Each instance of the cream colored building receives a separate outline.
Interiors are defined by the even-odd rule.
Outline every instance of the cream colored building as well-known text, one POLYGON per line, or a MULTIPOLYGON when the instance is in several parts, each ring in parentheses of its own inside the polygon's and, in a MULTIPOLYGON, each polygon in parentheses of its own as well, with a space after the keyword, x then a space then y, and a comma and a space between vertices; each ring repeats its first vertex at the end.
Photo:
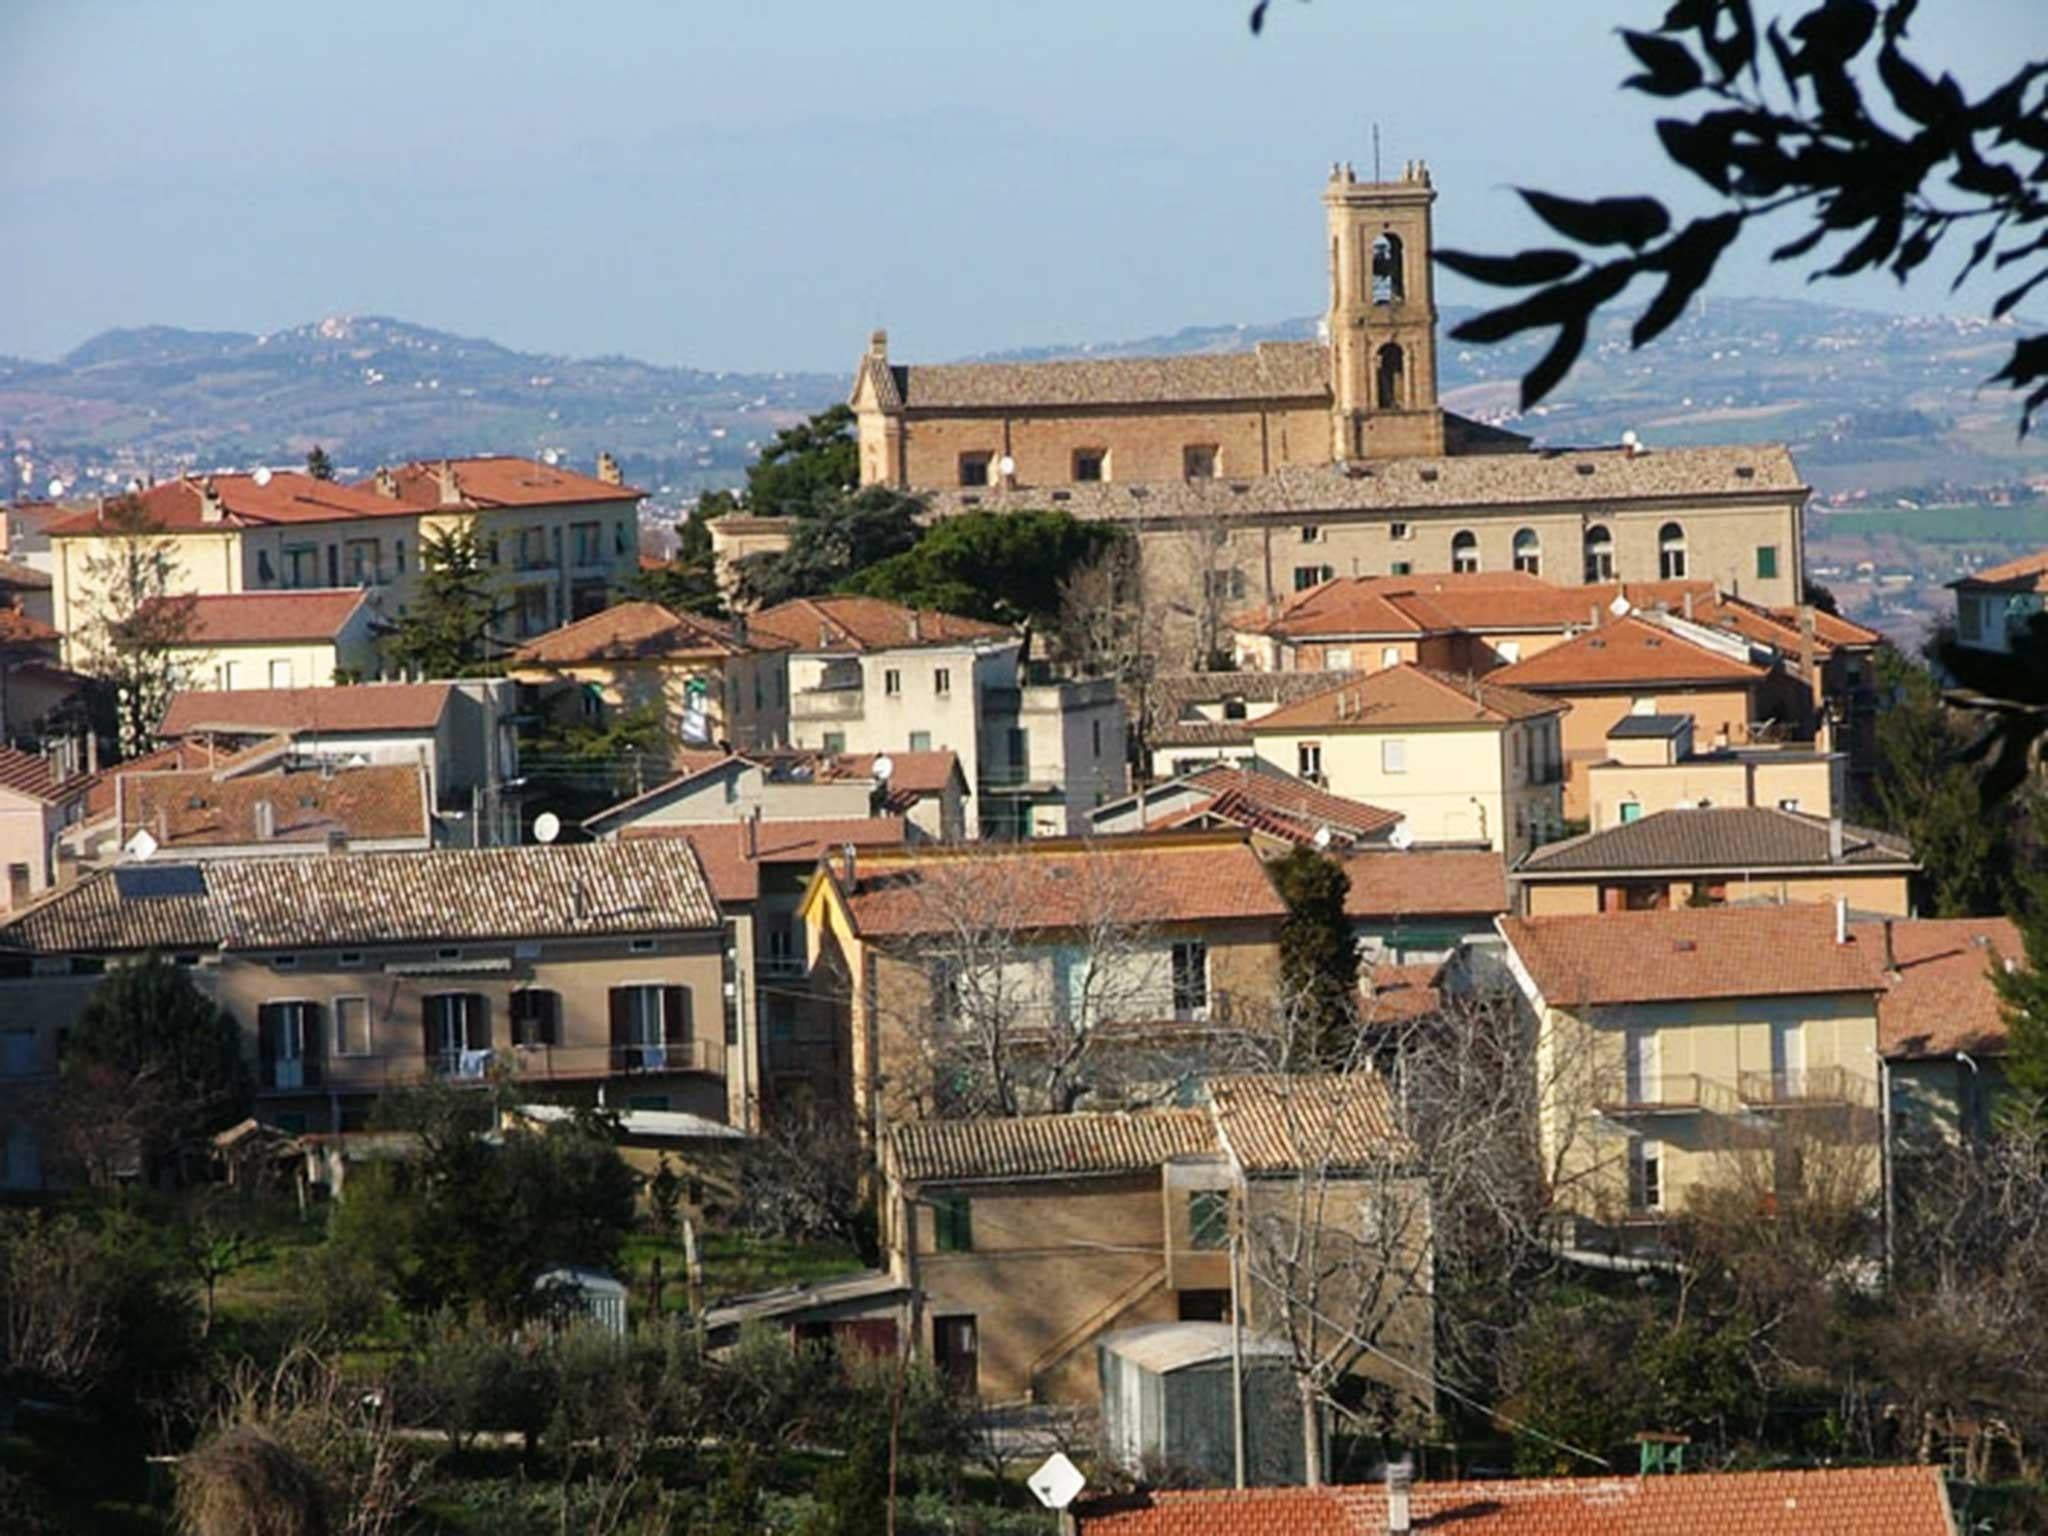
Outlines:
POLYGON ((0 912, 23 906, 59 882, 58 843, 66 828, 78 822, 85 813, 86 775, 66 775, 61 764, 41 755, 26 753, 0 742, 0 912))
POLYGON ((1402 815, 1413 843, 1463 843, 1491 848, 1513 858, 1556 833, 1562 822, 1559 718, 1567 706, 1481 681, 1455 679, 1412 666, 1401 666, 1294 701, 1247 724, 1259 758, 1341 796, 1402 815))
POLYGON ((1606 732, 1606 760, 1583 765, 1589 831, 1598 832, 1677 808, 1765 806, 1826 819, 1847 809, 1846 754, 1828 749, 1826 732, 1816 743, 1760 744, 1695 751, 1694 717, 1681 714, 1631 714, 1616 721, 1606 732))
POLYGON ((323 688, 376 676, 381 668, 376 649, 375 612, 366 589, 352 587, 283 593, 214 594, 178 601, 185 616, 181 642, 170 649, 171 660, 189 686, 220 692, 254 689, 323 688))
POLYGON ((1875 1197, 1880 1176, 1878 1001, 1886 986, 1882 950, 1832 906, 1793 904, 1500 919, 1508 965, 1534 1016, 1543 1162, 1559 1207, 1604 1224, 1656 1223, 1683 1209, 1693 1192, 1708 1185, 1761 1202, 1802 1196, 1875 1197))

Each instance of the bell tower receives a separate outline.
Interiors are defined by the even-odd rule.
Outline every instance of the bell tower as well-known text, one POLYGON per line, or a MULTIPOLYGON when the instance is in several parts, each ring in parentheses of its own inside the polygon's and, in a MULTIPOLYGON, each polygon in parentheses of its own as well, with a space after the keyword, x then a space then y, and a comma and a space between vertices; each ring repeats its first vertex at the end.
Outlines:
POLYGON ((1323 196, 1329 230, 1331 289, 1327 326, 1332 383, 1332 455, 1334 460, 1434 456, 1445 452, 1444 420, 1438 401, 1430 212, 1435 196, 1427 167, 1419 160, 1406 163, 1397 182, 1359 182, 1349 164, 1335 165, 1323 196))

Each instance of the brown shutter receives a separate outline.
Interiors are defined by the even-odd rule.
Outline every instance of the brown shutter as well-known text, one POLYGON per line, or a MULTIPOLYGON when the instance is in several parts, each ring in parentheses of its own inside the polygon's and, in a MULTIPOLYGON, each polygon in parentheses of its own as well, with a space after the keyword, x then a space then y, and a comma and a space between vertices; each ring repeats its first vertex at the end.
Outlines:
POLYGON ((257 1030, 259 1052, 260 1080, 264 1086, 272 1086, 275 1081, 277 1010, 274 1004, 259 1005, 257 1030))
POLYGON ((690 1017, 690 993, 688 988, 680 985, 672 985, 663 987, 664 1042, 670 1045, 682 1044, 692 1039, 692 1021, 690 1017))
POLYGON ((552 1047, 562 1045, 562 996, 556 991, 548 991, 541 994, 543 1004, 541 1018, 542 1044, 552 1047))
POLYGON ((423 1059, 431 1065, 436 1055, 437 1049, 433 1025, 433 1002, 431 997, 423 997, 421 1018, 423 1059))
POLYGON ((483 994, 471 994, 474 1000, 474 1009, 472 1017, 476 1026, 465 1043, 472 1050, 489 1050, 493 1048, 491 1007, 489 997, 483 994))
POLYGON ((628 989, 613 987, 609 992, 610 1041, 615 1050, 622 1048, 628 1043, 628 989))

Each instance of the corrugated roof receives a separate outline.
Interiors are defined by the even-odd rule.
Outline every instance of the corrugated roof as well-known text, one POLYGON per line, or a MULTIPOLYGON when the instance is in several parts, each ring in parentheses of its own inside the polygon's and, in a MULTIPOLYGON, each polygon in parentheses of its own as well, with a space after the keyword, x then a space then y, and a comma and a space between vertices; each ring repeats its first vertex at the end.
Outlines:
MULTIPOLYGON (((1438 1536, 1955 1536, 1941 1469, 1928 1465, 1541 1480, 1495 1480, 1414 1484, 1408 1501, 1414 1530, 1438 1536)), ((1082 1502, 1074 1506, 1078 1536, 1383 1536, 1389 1525, 1384 1486, 1243 1489, 1159 1491, 1082 1502)))
POLYGON ((898 1125, 889 1132, 889 1154, 896 1176, 914 1182, 1098 1175, 1154 1169, 1175 1158, 1213 1153, 1218 1147, 1209 1112, 1191 1109, 1112 1113, 1093 1113, 911 1122, 898 1125))
POLYGON ((1993 967, 2008 961, 2026 965, 2023 937, 2011 919, 1999 918, 1925 919, 1851 925, 1858 943, 1884 964, 1887 925, 1890 929, 1891 966, 1887 970, 1888 985, 1879 1005, 1880 1045, 1887 1057, 1906 1059, 1949 1056, 1958 1052, 2000 1054, 2007 1048, 2008 1028, 1991 976, 1993 967))
POLYGON ((74 792, 83 792, 88 786, 82 778, 59 795, 57 782, 47 760, 39 754, 28 753, 0 743, 0 786, 51 803, 74 792))
POLYGON ((1002 626, 933 609, 915 609, 870 596, 834 595, 794 599, 759 612, 750 618, 750 631, 780 638, 786 645, 804 652, 858 652, 1017 639, 1014 632, 1002 626))
POLYGON ((1881 953, 1873 965, 1869 942, 1852 934, 1848 943, 1835 942, 1835 911, 1832 905, 1795 903, 1782 906, 1731 906, 1502 919, 1498 926, 1546 1002, 1558 1007, 1882 991, 1881 953))
POLYGON ((1416 1150, 1398 1126, 1386 1079, 1369 1072, 1295 1076, 1271 1074, 1214 1078, 1207 1083, 1210 1105, 1223 1146, 1236 1165, 1249 1175, 1296 1172, 1308 1167, 1362 1168, 1409 1159, 1416 1150))
POLYGON ((0 929, 0 941, 43 952, 117 952, 153 948, 285 949, 395 943, 652 933, 715 928, 721 919, 695 852, 683 842, 604 843, 338 855, 302 858, 253 857, 217 860, 195 867, 203 894, 137 899, 121 894, 122 877, 134 869, 171 870, 178 865, 123 866, 93 875, 0 929))
MULTIPOLYGON (((1670 809, 1597 832, 1583 834, 1536 848, 1522 858, 1516 872, 1532 875, 1663 870, 1747 870, 1824 868, 1839 862, 1832 858, 1829 819, 1770 807, 1703 807, 1670 809)), ((1844 826, 1842 864, 1863 868, 1916 869, 1909 844, 1893 835, 1859 827, 1844 826)))
POLYGON ((202 731, 297 734, 432 730, 438 725, 454 689, 447 683, 374 683, 340 687, 183 692, 173 697, 158 733, 172 738, 202 731))
POLYGON ((1492 681, 1499 673, 1483 678, 1456 678, 1406 662, 1353 683, 1337 686, 1284 706, 1248 724, 1254 738, 1268 731, 1393 729, 1413 726, 1496 725, 1558 713, 1564 706, 1558 701, 1539 697, 1492 681))
POLYGON ((1680 714, 1632 714, 1623 717, 1606 731, 1606 739, 1655 739, 1675 737, 1693 725, 1693 716, 1680 714))
POLYGON ((1413 849, 1397 852, 1369 852, 1350 855, 1342 861, 1351 884, 1346 897, 1346 915, 1357 922, 1400 918, 1493 916, 1508 911, 1506 865, 1501 853, 1482 850, 1442 849, 1413 849))

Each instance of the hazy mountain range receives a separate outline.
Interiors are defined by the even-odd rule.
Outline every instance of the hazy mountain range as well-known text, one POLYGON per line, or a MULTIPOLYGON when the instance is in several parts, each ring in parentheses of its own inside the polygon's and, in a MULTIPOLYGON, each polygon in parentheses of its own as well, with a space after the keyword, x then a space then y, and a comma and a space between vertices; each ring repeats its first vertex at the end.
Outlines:
MULTIPOLYGON (((610 357, 539 356, 383 316, 336 316, 266 335, 156 327, 107 331, 51 363, 0 356, 0 430, 16 458, 7 489, 39 495, 53 475, 81 491, 188 468, 292 463, 318 442, 348 471, 437 453, 561 451, 581 462, 608 448, 638 483, 660 488, 663 503, 737 478, 756 447, 779 427, 844 397, 852 365, 843 373, 718 373, 610 357)), ((1978 387, 2000 364, 2018 328, 1962 318, 1903 318, 1803 302, 1715 299, 1699 306, 1649 350, 1627 351, 1628 312, 1608 316, 1578 368, 1549 404, 1517 420, 1515 382, 1544 342, 1526 339, 1489 349, 1444 342, 1439 371, 1449 405, 1554 441, 1610 441, 1632 428, 1653 442, 1787 439, 1820 489, 1982 485, 2044 470, 2042 451, 2015 443, 2013 397, 1978 387)), ((1222 350, 1316 334, 1313 318, 1261 324, 1191 327, 1169 335, 991 355, 1017 359, 1222 350)), ((1445 310, 1445 331, 1467 311, 1445 310)))

